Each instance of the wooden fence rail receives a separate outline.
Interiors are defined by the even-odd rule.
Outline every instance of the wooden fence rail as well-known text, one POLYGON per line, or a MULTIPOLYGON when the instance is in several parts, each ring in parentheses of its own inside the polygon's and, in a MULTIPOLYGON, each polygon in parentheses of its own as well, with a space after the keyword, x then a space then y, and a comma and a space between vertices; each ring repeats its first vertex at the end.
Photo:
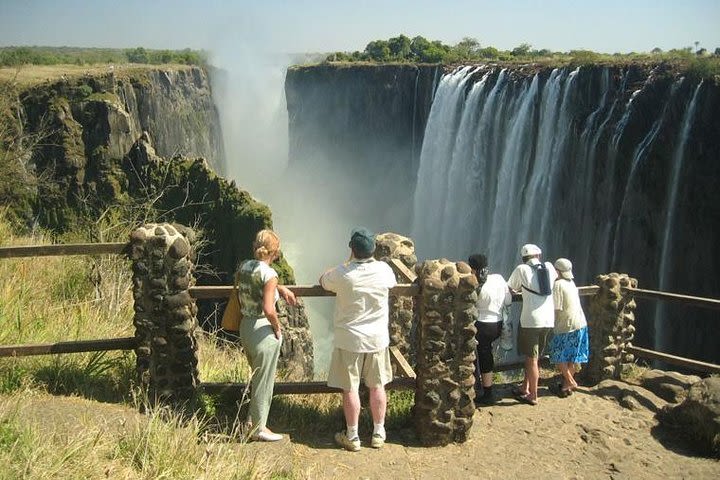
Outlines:
MULTIPOLYGON (((190 295, 197 299, 227 299, 233 288, 232 286, 196 286, 189 289, 190 295)), ((303 297, 303 296, 324 297, 335 296, 335 293, 328 291, 317 285, 307 286, 309 285, 287 285, 287 288, 291 290, 296 296, 303 297)), ((419 286, 414 284, 400 284, 391 289, 391 293, 396 295, 411 296, 415 296, 419 294, 419 286)))
POLYGON ((0 247, 0 258, 12 258, 27 257, 50 256, 83 255, 122 254, 127 246, 127 243, 86 243, 84 244, 67 244, 45 245, 22 246, 0 247))
POLYGON ((652 360, 658 360, 670 364, 685 367, 696 371, 712 373, 720 373, 720 365, 704 362, 676 356, 644 348, 629 345, 625 347, 625 352, 626 351, 640 357, 652 360))
POLYGON ((16 357, 37 355, 71 353, 120 350, 134 350, 137 344, 135 337, 126 337, 124 338, 73 341, 68 341, 45 344, 36 344, 16 345, 0 346, 0 357, 16 357))

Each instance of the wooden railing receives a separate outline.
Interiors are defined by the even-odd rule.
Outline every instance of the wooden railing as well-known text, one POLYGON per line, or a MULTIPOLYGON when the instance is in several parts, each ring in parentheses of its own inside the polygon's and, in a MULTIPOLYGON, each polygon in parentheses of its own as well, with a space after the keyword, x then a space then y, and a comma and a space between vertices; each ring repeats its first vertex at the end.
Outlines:
MULTIPOLYGON (((135 338, 120 338, 61 342, 49 344, 21 345, 0 346, 0 357, 117 350, 131 350, 135 348, 135 338)), ((124 254, 128 246, 126 243, 88 243, 84 244, 68 244, 0 247, 0 259, 48 256, 124 254)), ((720 300, 637 288, 624 288, 623 290, 637 298, 660 300, 716 310, 720 310, 720 300)), ((680 357, 636 346, 629 346, 625 349, 639 357, 661 361, 699 371, 714 373, 720 373, 720 365, 680 357)), ((232 290, 232 286, 196 286, 189 289, 189 293, 196 299, 220 299, 227 298, 232 290)), ((416 275, 399 261, 393 261, 396 268, 410 283, 400 284, 391 290, 394 295, 415 296, 419 294, 419 286, 412 283, 416 275)), ((334 293, 324 290, 320 285, 289 285, 288 287, 297 297, 323 297, 334 296, 334 293)), ((581 296, 592 296, 598 292, 599 286, 590 285, 578 287, 581 296)), ((499 370, 518 368, 521 364, 516 362, 497 365, 499 370)), ((206 384, 212 390, 226 388, 212 384, 206 384)), ((513 295, 513 301, 521 301, 520 295, 513 295)), ((295 387, 278 387, 283 390, 295 387)))

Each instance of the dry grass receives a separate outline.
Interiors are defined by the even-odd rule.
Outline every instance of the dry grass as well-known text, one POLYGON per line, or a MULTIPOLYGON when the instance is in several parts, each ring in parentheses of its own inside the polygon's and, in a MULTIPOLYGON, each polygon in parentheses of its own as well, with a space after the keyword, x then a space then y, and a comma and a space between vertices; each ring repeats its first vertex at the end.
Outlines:
POLYGON ((19 67, 0 67, 0 81, 12 81, 23 87, 33 86, 45 82, 53 82, 64 78, 77 78, 85 76, 94 76, 106 74, 112 72, 119 77, 127 77, 140 72, 159 69, 176 71, 192 68, 188 66, 175 64, 163 65, 129 64, 117 65, 102 64, 90 65, 78 65, 69 64, 65 65, 26 65, 19 67))

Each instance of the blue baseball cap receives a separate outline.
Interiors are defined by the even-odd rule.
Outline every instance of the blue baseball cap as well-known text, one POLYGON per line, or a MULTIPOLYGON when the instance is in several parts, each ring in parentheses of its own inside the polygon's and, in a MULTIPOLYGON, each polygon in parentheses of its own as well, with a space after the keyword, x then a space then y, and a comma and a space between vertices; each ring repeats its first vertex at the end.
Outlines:
POLYGON ((364 258, 371 256, 374 252, 376 247, 375 238, 375 234, 363 227, 357 227, 352 230, 349 245, 355 254, 364 258))

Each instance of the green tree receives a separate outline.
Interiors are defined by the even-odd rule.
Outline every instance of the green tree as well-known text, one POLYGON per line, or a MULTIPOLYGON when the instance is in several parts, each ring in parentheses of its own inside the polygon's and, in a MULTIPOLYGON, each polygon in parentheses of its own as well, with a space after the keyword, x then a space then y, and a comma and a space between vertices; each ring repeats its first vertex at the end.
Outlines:
POLYGON ((520 56, 527 56, 530 51, 532 47, 530 44, 526 43, 522 43, 516 47, 511 51, 512 55, 517 57, 520 56))
POLYGON ((126 55, 129 62, 134 63, 149 63, 149 59, 148 55, 146 51, 143 47, 139 47, 130 50, 126 50, 126 55))
POLYGON ((382 40, 376 40, 371 42, 366 46, 365 51, 373 60, 378 61, 386 61, 390 59, 390 49, 387 42, 382 40))
POLYGON ((409 59, 411 52, 411 42, 410 38, 402 34, 398 36, 390 38, 387 43, 391 54, 395 58, 404 60, 409 59))
POLYGON ((452 51, 461 59, 475 59, 479 57, 479 52, 481 48, 480 43, 476 38, 464 37, 460 42, 453 47, 452 51))

